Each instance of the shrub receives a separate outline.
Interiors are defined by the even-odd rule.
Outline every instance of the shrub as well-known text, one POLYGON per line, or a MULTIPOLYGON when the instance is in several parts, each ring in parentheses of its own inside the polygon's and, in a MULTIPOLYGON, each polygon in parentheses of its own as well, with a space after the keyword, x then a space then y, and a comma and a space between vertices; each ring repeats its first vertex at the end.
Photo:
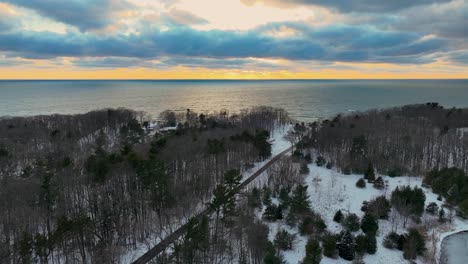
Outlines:
POLYGON ((389 200, 384 196, 380 196, 367 203, 366 213, 367 212, 368 212, 376 217, 376 218, 381 219, 387 219, 389 213, 391 209, 391 205, 389 200))
POLYGON ((378 178, 374 180, 373 187, 379 190, 381 190, 385 188, 385 184, 382 177, 378 177, 378 178))
POLYGON ((434 215, 439 211, 438 206, 435 202, 433 202, 429 203, 426 207, 426 212, 427 212, 432 215, 434 215))
MULTIPOLYGON (((399 235, 395 232, 389 232, 385 237, 383 241, 383 246, 389 249, 397 249, 399 248, 399 244, 400 235, 399 235)), ((401 247, 402 249, 402 246, 401 247)))
POLYGON ((356 187, 360 188, 364 188, 366 187, 366 183, 364 179, 362 178, 360 178, 356 183, 356 187))
POLYGON ((388 176, 393 177, 395 177, 402 176, 404 172, 404 170, 399 168, 393 168, 395 169, 391 169, 387 171, 388 176))
POLYGON ((418 230, 414 228, 411 228, 407 234, 405 236, 406 240, 403 246, 403 255, 405 259, 414 259, 419 255, 423 255, 426 249, 425 245, 425 241, 424 237, 420 234, 418 230))
POLYGON ((320 156, 318 156, 316 160, 316 165, 320 167, 326 164, 326 161, 324 157, 320 156))
POLYGON ((307 164, 308 163, 302 162, 300 168, 300 174, 301 174, 305 175, 309 173, 310 171, 307 164))

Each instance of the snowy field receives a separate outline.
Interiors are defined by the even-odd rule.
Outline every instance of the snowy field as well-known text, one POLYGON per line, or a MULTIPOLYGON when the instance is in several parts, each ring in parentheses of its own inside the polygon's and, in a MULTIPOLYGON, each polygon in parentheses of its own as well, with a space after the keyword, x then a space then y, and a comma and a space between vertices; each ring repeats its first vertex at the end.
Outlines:
MULTIPOLYGON (((437 196, 429 189, 422 187, 422 178, 406 176, 402 177, 391 177, 382 175, 386 187, 382 190, 375 189, 371 184, 367 184, 366 188, 360 189, 355 184, 362 175, 345 175, 330 169, 309 164, 310 173, 305 178, 312 207, 314 211, 320 214, 327 225, 327 230, 336 233, 342 230, 341 225, 333 221, 334 214, 338 209, 345 213, 354 213, 361 217, 365 214, 361 211, 362 202, 371 200, 381 195, 390 196, 392 191, 398 186, 417 186, 422 188, 426 196, 425 205, 434 202, 441 206, 442 202, 437 200, 437 196)), ((468 222, 455 217, 453 223, 440 225, 437 222, 437 217, 424 213, 421 225, 425 225, 428 229, 426 246, 429 250, 426 258, 418 257, 415 263, 436 263, 434 259, 438 259, 441 240, 446 236, 464 230, 468 230, 468 222)), ((384 236, 393 230, 399 233, 406 233, 406 228, 403 228, 403 221, 393 210, 388 220, 379 220, 379 229, 377 235, 377 241, 378 249, 376 254, 363 256, 365 263, 389 263, 394 264, 409 262, 404 259, 401 251, 388 249, 382 246, 384 236)), ((267 222, 270 229, 269 238, 272 242, 279 228, 285 229, 291 233, 297 233, 294 249, 283 252, 286 262, 290 264, 297 264, 302 260, 305 254, 306 236, 300 236, 297 228, 291 228, 282 220, 275 223, 267 222)), ((340 258, 334 259, 323 257, 322 263, 351 263, 340 258)), ((258 211, 256 216, 261 220, 262 212, 258 211)), ((409 221, 407 228, 416 225, 409 221)), ((279 203, 274 198, 273 203, 279 203)))

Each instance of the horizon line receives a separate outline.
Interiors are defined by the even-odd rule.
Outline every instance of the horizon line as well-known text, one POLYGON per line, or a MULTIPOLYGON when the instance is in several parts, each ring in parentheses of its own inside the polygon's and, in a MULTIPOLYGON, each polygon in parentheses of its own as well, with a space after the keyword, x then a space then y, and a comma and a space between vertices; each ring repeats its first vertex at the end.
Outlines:
POLYGON ((122 79, 118 78, 114 79, 96 79, 92 78, 86 79, 53 79, 55 78, 47 79, 1 79, 0 77, 0 81, 312 81, 335 80, 396 80, 394 81, 403 80, 468 80, 468 78, 278 78, 280 79, 270 78, 266 79, 260 78, 201 78, 173 78, 147 79, 143 78, 131 79, 122 79))

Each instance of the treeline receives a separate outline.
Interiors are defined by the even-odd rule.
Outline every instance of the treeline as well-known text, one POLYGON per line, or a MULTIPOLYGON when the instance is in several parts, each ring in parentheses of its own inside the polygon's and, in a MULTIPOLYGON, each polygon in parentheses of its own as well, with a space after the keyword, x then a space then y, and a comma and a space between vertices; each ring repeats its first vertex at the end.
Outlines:
POLYGON ((271 154, 267 147, 270 132, 289 121, 285 112, 275 108, 260 107, 236 114, 198 114, 188 110, 185 116, 174 115, 177 129, 154 134, 149 129, 149 123, 144 114, 122 109, 97 111, 82 115, 70 116, 56 116, 5 119, 0 121, 0 179, 0 263, 116 263, 123 259, 129 260, 133 249, 150 246, 185 221, 210 200, 215 186, 221 182, 226 171, 236 169, 241 172, 250 167, 253 162, 263 159, 271 154), (238 140, 238 135, 251 135, 247 140, 238 140))
POLYGON ((344 115, 338 115, 333 118, 310 124, 314 132, 303 143, 316 148, 326 161, 331 162, 346 173, 364 173, 371 162, 378 172, 392 176, 397 176, 405 174, 424 174, 434 168, 457 167, 467 172, 468 168, 468 109, 452 108, 446 109, 436 103, 426 103, 428 104, 412 105, 380 110, 373 110, 344 115))

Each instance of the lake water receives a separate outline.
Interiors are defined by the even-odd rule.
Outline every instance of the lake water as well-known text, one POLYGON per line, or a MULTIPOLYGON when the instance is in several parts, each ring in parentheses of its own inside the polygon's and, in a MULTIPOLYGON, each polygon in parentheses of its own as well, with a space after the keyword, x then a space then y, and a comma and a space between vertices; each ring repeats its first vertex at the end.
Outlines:
POLYGON ((446 264, 466 264, 468 257, 468 232, 461 232, 449 236, 445 238, 442 243, 442 258, 440 262, 446 264))
POLYGON ((284 108, 294 117, 301 120, 309 121, 343 112, 427 102, 432 101, 438 102, 447 107, 468 107, 468 80, 321 80, 271 81, 190 81, 0 81, 0 115, 23 116, 58 113, 64 114, 81 113, 100 108, 111 107, 124 107, 148 112, 154 117, 166 109, 183 111, 188 108, 200 112, 212 112, 224 109, 235 111, 253 106, 266 105, 284 108))

